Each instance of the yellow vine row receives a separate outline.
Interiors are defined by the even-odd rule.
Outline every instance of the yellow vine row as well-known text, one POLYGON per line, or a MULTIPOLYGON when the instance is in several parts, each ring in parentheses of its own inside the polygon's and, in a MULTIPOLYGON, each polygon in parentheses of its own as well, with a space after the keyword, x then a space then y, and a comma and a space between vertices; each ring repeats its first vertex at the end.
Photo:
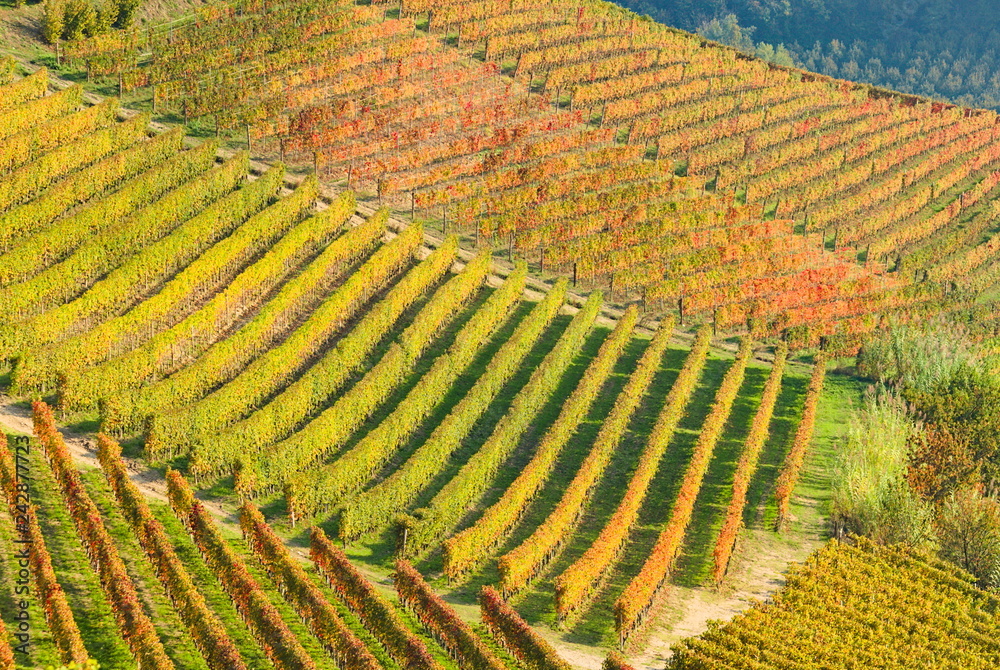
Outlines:
POLYGON ((742 341, 737 358, 724 377, 709 413, 703 425, 671 511, 669 520, 659 535, 650 555, 639 572, 629 583, 614 605, 618 634, 621 643, 634 632, 655 601, 669 575, 676 557, 679 552, 716 445, 720 439, 745 376, 746 366, 752 350, 750 337, 742 341))
MULTIPOLYGON (((162 450, 190 450, 201 445, 209 446, 211 435, 245 416, 290 379, 301 365, 319 350, 332 336, 340 331, 349 319, 367 304, 372 292, 385 283, 409 262, 422 239, 419 230, 412 233, 408 231, 381 248, 351 274, 347 281, 321 302, 303 323, 289 333, 278 346, 271 346, 294 325, 293 318, 303 306, 314 304, 322 278, 320 272, 308 272, 298 281, 287 284, 262 310, 255 318, 229 338, 214 345, 197 361, 162 383, 151 386, 136 405, 139 414, 152 415, 145 432, 147 449, 151 455, 162 450), (209 390, 221 383, 221 387, 206 395, 209 390)), ((236 454, 219 452, 225 465, 233 464, 236 454)), ((384 213, 372 225, 384 226, 384 213)))
POLYGON ((451 530, 459 523, 466 512, 491 486, 498 471, 518 445, 521 438, 558 386, 565 372, 577 355, 585 339, 590 332, 602 303, 602 294, 598 291, 593 291, 554 346, 533 372, 527 383, 516 395, 509 409, 477 452, 470 457, 455 476, 443 486, 429 503, 414 514, 419 520, 407 526, 403 552, 412 555, 425 549, 451 530))
POLYGON ((548 480, 559 454, 582 423, 631 338, 638 316, 636 306, 630 305, 619 320, 614 330, 603 343, 597 355, 590 364, 581 380, 562 406, 556 420, 541 440, 534 456, 504 493, 502 498, 484 512, 474 525, 444 541, 444 569, 449 578, 456 578, 476 566, 490 550, 503 540, 519 519, 535 494, 548 480))
POLYGON ((153 225, 152 220, 168 223, 197 214, 193 218, 179 225, 169 234, 127 259, 76 299, 24 321, 0 326, 0 356, 8 357, 27 348, 49 344, 93 326, 94 322, 110 318, 125 311, 172 274, 179 271, 217 241, 229 233, 249 214, 262 208, 273 193, 274 177, 265 177, 232 195, 224 198, 246 175, 248 159, 244 153, 194 181, 189 185, 162 199, 134 223, 153 225), (204 203, 214 203, 203 211, 204 203))
POLYGON ((5 281, 22 282, 6 289, 0 302, 0 317, 25 319, 70 300, 82 293, 102 276, 132 255, 170 231, 183 213, 182 209, 174 215, 150 220, 145 210, 151 207, 162 210, 156 202, 170 190, 184 185, 206 173, 214 163, 215 146, 212 142, 195 150, 175 153, 180 146, 181 134, 170 133, 148 151, 162 150, 165 160, 104 199, 90 203, 43 234, 39 234, 19 245, 4 257, 18 266, 2 273, 5 281))
MULTIPOLYGON (((389 477, 363 494, 342 518, 344 532, 354 534, 360 528, 379 528, 391 523, 394 515, 402 510, 444 466, 449 455, 456 450, 482 413, 518 368, 543 331, 557 314, 565 294, 565 283, 561 283, 535 307, 518 326, 508 341, 499 349, 473 387, 455 406, 419 448, 389 477), (370 513, 370 521, 361 520, 357 512, 370 513)), ((308 506, 313 496, 325 496, 330 487, 308 473, 304 473, 286 485, 286 496, 290 509, 310 511, 317 508, 308 506)), ((485 341, 485 333, 473 333, 466 343, 478 350, 485 341)), ((322 472, 336 472, 339 466, 336 462, 322 472)), ((511 277, 521 286, 522 276, 511 277)), ((457 350, 452 353, 467 357, 457 350)), ((336 500, 333 495, 325 500, 336 500)), ((485 308, 496 307, 488 303, 485 308)))
POLYGON ((141 113, 128 120, 94 133, 44 154, 34 161, 23 166, 6 175, 0 183, 0 212, 33 197, 62 176, 146 139, 150 117, 149 113, 141 113))
POLYGON ((49 387, 55 382, 58 374, 95 364, 140 345, 156 332, 177 322, 197 305, 202 295, 213 292, 229 283, 250 260, 272 245, 288 230, 293 227, 312 206, 317 193, 315 180, 306 180, 290 195, 249 218, 227 237, 219 241, 165 284, 156 294, 125 314, 105 322, 89 331, 27 354, 20 358, 13 374, 14 386, 19 394, 49 387))
MULTIPOLYGON (((195 312, 176 325, 156 335, 139 348, 92 368, 64 375, 59 380, 59 405, 61 409, 82 409, 96 404, 97 399, 111 396, 139 386, 152 376, 169 374, 175 371, 175 356, 182 360, 199 355, 249 313, 256 311, 264 300, 294 272, 303 261, 317 254, 354 211, 353 195, 345 194, 334 205, 317 215, 304 220, 287 233, 258 260, 243 271, 226 287, 195 312)), ((348 264, 369 249, 383 233, 381 227, 360 225, 330 244, 313 263, 334 278, 345 272, 348 264)))
MULTIPOLYGON (((304 472, 287 487, 296 518, 311 516, 330 508, 357 491, 391 458, 438 403, 488 340, 506 319, 523 292, 527 267, 520 263, 506 281, 467 322, 447 351, 436 359, 432 367, 393 410, 392 414, 334 462, 316 470, 304 472)), ((339 529, 341 537, 355 537, 357 528, 364 528, 383 520, 376 507, 372 510, 368 496, 361 496, 347 506, 341 518, 339 529)))
MULTIPOLYGON (((113 124, 117 117, 118 101, 113 98, 107 98, 98 104, 43 122, 36 121, 29 127, 0 141, 0 176, 34 159, 44 152, 48 151, 113 124)), ((71 92, 78 89, 71 87, 65 90, 71 92)))
POLYGON ((379 361, 353 386, 336 401, 291 438, 275 445, 273 449, 255 461, 243 460, 237 474, 237 490, 259 492, 266 485, 282 485, 298 472, 317 460, 338 449, 409 374, 425 351, 483 285, 490 266, 487 252, 482 252, 461 273, 440 287, 379 361))
MULTIPOLYGON (((366 312, 357 325, 353 328, 297 379, 269 402, 238 423, 196 443, 191 450, 190 472, 196 477, 203 477, 231 465, 236 454, 243 450, 260 454, 266 445, 275 443, 288 436, 297 425, 319 409, 325 401, 340 389, 350 376, 363 366, 368 356, 410 306, 445 274, 454 261, 457 246, 450 237, 425 260, 405 274, 387 294, 366 312)), ((386 267, 381 261, 379 267, 386 267)))

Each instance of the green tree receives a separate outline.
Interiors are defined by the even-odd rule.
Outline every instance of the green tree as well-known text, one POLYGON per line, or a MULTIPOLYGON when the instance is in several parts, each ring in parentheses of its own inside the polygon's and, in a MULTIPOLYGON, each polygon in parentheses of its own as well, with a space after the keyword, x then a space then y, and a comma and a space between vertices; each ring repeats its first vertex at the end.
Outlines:
POLYGON ((87 0, 68 0, 65 9, 65 24, 62 34, 62 38, 68 40, 77 40, 94 33, 98 19, 97 8, 87 0))
POLYGON ((65 7, 62 0, 46 0, 44 6, 41 30, 43 38, 48 44, 55 44, 62 36, 65 26, 65 7))
POLYGON ((132 26, 141 4, 141 0, 115 0, 116 16, 113 25, 116 28, 123 29, 132 26))
POLYGON ((745 52, 750 53, 754 51, 755 47, 752 37, 754 27, 746 28, 740 26, 735 14, 729 14, 720 19, 715 18, 698 26, 697 33, 708 39, 728 45, 745 52))
POLYGON ((942 506, 938 521, 938 528, 941 556, 965 569, 976 577, 980 586, 984 588, 995 588, 1000 586, 1000 504, 996 499, 980 495, 970 489, 951 495, 942 506))

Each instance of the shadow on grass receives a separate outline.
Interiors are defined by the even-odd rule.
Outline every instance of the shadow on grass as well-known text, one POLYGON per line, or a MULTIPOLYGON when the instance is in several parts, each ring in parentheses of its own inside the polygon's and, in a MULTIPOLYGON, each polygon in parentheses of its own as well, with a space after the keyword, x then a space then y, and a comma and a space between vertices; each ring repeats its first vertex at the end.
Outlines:
POLYGON ((697 498, 681 552, 674 569, 672 579, 673 583, 685 586, 699 586, 712 575, 713 555, 715 541, 731 497, 733 476, 754 416, 759 405, 763 385, 770 369, 748 366, 743 384, 735 401, 721 437, 717 444, 697 498))

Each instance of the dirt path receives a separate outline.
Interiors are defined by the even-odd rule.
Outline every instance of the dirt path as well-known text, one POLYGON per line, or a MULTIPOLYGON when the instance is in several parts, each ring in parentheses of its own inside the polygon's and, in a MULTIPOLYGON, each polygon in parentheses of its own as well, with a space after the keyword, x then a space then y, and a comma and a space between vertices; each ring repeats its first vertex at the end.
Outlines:
MULTIPOLYGON (((132 482, 148 497, 163 502, 168 502, 166 481, 159 472, 150 468, 139 460, 122 457, 132 482)), ((33 428, 30 410, 14 403, 13 399, 5 394, 0 394, 0 425, 11 431, 31 435, 33 428)), ((78 464, 93 468, 99 468, 100 464, 97 457, 95 441, 91 437, 60 427, 61 432, 68 447, 78 464)), ((202 500, 203 505, 221 521, 238 525, 238 518, 214 502, 202 500)))

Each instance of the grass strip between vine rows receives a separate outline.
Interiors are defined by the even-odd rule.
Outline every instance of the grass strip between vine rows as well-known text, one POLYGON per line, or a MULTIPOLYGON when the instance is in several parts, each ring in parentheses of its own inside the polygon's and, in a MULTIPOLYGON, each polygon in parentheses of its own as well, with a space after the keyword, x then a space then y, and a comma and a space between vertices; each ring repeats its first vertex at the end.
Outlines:
MULTIPOLYGON (((22 471, 26 475, 28 466, 19 452, 16 458, 23 464, 19 469, 8 446, 6 434, 0 429, 0 483, 10 508, 10 513, 20 540, 27 539, 30 543, 29 561, 32 582, 38 602, 43 603, 43 610, 46 622, 64 663, 83 663, 89 658, 81 634, 62 588, 57 579, 43 533, 38 523, 36 507, 29 501, 30 486, 35 485, 22 480, 22 471)), ((0 642, 0 667, 4 667, 7 651, 0 642)), ((13 658, 11 654, 9 667, 13 667, 13 658)))
POLYGON ((682 547, 685 534, 693 513, 695 504, 716 445, 721 437, 735 400, 743 383, 746 368, 752 349, 750 338, 744 338, 736 359, 724 377, 700 432, 668 520, 640 571, 629 583, 614 605, 617 627, 621 644, 640 626, 646 613, 651 609, 668 578, 674 562, 682 547))
POLYGON ((183 522, 206 562, 218 577, 250 631, 277 670, 316 670, 316 665, 270 601, 259 582, 251 575, 243 559, 228 545, 211 516, 201 503, 195 500, 193 492, 177 471, 167 470, 168 497, 173 511, 183 522))
MULTIPOLYGON (((525 284, 526 266, 520 263, 502 285, 470 319, 463 327, 447 351, 436 359, 432 367, 394 408, 391 415, 334 462, 316 470, 304 472, 292 480, 286 488, 286 496, 297 518, 311 516, 328 509, 347 496, 357 492, 401 447, 442 398, 455 381, 470 364, 485 343, 508 318, 512 308, 521 297, 525 284)), ((341 536, 350 538, 357 534, 356 529, 371 527, 384 517, 371 508, 369 497, 363 496, 346 509, 341 519, 341 536)))
POLYGON ((143 495, 130 479, 121 457, 121 447, 103 433, 97 436, 99 458, 103 472, 123 516, 142 547, 147 558, 181 620, 187 625, 192 641, 211 670, 243 670, 247 667, 219 619, 208 607, 204 598, 194 585, 192 579, 178 557, 162 525, 153 515, 143 495))
POLYGON ((123 560, 105 526, 99 510, 86 491, 68 448, 56 427, 51 410, 45 403, 37 401, 33 403, 34 431, 42 445, 51 469, 74 524, 77 534, 114 614, 120 632, 137 663, 144 670, 173 670, 174 666, 167 656, 162 643, 142 606, 134 584, 127 572, 123 560))
POLYGON ((532 373, 527 383, 516 395, 509 409, 496 425, 484 444, 464 464, 455 476, 442 487, 427 505, 413 513, 418 522, 407 524, 403 553, 412 555, 423 550, 454 528, 473 504, 489 489, 499 469, 517 447, 521 438, 555 389, 582 346, 594 323, 602 303, 602 294, 594 290, 551 350, 532 373))
POLYGON ((769 429, 778 397, 781 390, 781 382, 787 356, 787 346, 782 343, 775 352, 772 368, 764 387, 759 405, 752 421, 750 431, 744 443, 733 479, 733 491, 723 524, 717 538, 716 545, 713 551, 713 577, 718 586, 724 579, 743 519, 743 513, 750 484, 757 467, 761 453, 769 435, 769 429))
POLYGON ((557 458, 585 418, 629 341, 638 317, 637 309, 630 305, 619 320, 614 330, 603 343, 597 355, 588 367, 581 380, 562 406, 558 417, 539 443, 536 453, 514 481, 505 491, 501 499, 487 509, 474 525, 446 540, 444 544, 444 572, 453 580, 476 566, 509 534, 539 489, 548 481, 557 458))
POLYGON ((291 555, 282 541, 267 524, 262 514, 248 500, 242 507, 240 513, 240 524, 246 542, 280 592, 340 667, 355 670, 380 670, 381 666, 365 645, 348 627, 338 612, 311 580, 302 567, 291 555))
POLYGON ((310 556, 319 572, 348 607, 400 665, 403 670, 443 670, 442 666, 432 657, 425 644, 407 627, 396 608, 350 563, 342 550, 334 545, 318 527, 312 527, 310 535, 310 556))
POLYGON ((622 391, 618 395, 610 414, 605 420, 588 454, 554 510, 549 515, 527 539, 499 559, 500 587, 502 592, 509 595, 523 589, 547 565, 553 560, 569 537, 583 513, 597 484, 604 472, 654 377, 672 335, 674 322, 670 319, 661 324, 622 391))

